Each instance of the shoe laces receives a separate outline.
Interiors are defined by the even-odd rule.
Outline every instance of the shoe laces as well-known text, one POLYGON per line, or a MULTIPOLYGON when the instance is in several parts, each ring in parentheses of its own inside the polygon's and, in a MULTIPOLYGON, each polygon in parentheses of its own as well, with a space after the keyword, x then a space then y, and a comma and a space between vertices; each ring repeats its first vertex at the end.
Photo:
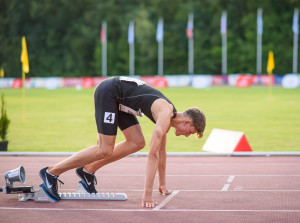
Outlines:
MULTIPOLYGON (((63 182, 57 178, 57 180, 60 184, 60 188, 63 183, 64 186, 64 182, 63 182)), ((58 185, 56 181, 55 186, 57 192, 58 190, 58 185)))
POLYGON ((95 175, 93 173, 94 179, 94 184, 97 185, 97 179, 95 175))

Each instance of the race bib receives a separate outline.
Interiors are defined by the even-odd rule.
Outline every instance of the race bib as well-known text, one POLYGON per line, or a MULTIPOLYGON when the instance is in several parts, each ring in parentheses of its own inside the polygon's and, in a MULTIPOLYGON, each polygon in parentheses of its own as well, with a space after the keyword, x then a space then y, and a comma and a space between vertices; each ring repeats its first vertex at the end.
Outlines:
POLYGON ((104 123, 114 124, 115 120, 115 113, 107 112, 105 112, 104 117, 104 123))
POLYGON ((133 82, 137 84, 139 86, 146 84, 144 83, 146 82, 133 78, 121 76, 119 79, 122 81, 133 82))

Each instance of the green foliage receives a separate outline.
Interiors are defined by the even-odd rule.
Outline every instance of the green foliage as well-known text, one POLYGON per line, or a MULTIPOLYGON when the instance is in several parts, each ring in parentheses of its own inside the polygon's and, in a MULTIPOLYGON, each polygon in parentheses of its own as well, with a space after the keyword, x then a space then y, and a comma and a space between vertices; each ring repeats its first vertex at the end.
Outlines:
POLYGON ((1 141, 7 141, 7 137, 6 139, 8 129, 10 122, 10 121, 7 116, 6 111, 6 104, 3 93, 1 96, 1 108, 0 125, 0 135, 1 141))
POLYGON ((157 45, 155 38, 157 22, 159 17, 164 17, 164 74, 180 74, 187 73, 188 41, 185 33, 189 12, 194 12, 194 55, 195 73, 206 73, 217 74, 221 73, 221 48, 220 19, 222 10, 227 10, 228 20, 228 73, 256 73, 256 18, 257 8, 261 7, 263 11, 264 30, 263 37, 262 60, 263 72, 266 72, 268 51, 273 49, 275 58, 275 67, 274 72, 280 74, 292 72, 293 39, 292 24, 294 8, 300 8, 300 0, 253 0, 249 1, 233 0, 144 0, 140 1, 136 0, 75 0, 71 2, 67 0, 54 1, 50 0, 1 0, 0 15, 0 66, 5 68, 6 77, 21 77, 21 71, 20 55, 21 51, 21 36, 26 35, 30 66, 29 76, 93 76, 101 74, 101 48, 99 36, 102 21, 107 21, 108 35, 108 74, 128 74, 129 48, 127 41, 128 24, 132 18, 135 22, 135 70, 137 75, 155 75, 157 71, 157 45))

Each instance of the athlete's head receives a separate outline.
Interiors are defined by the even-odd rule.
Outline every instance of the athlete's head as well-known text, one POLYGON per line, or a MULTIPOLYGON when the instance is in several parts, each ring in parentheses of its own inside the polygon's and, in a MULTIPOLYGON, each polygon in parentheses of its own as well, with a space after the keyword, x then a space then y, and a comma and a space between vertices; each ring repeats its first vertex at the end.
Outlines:
POLYGON ((197 108, 190 108, 185 111, 181 113, 183 118, 178 119, 181 121, 176 122, 173 126, 175 129, 175 135, 178 136, 183 135, 187 137, 191 135, 192 134, 196 134, 196 138, 200 138, 204 135, 203 134, 206 124, 206 120, 205 116, 202 111, 197 108))
POLYGON ((194 127, 197 138, 201 138, 203 137, 203 133, 205 129, 206 123, 206 119, 204 113, 199 109, 195 107, 192 107, 183 112, 184 117, 185 117, 191 120, 190 126, 194 127))

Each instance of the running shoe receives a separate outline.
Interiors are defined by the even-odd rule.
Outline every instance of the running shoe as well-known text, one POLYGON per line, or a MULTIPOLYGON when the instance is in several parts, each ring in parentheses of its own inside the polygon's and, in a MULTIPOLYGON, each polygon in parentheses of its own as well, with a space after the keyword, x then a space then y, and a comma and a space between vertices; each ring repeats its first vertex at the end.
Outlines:
POLYGON ((97 190, 95 189, 95 185, 97 185, 97 180, 95 175, 93 174, 88 173, 83 170, 83 167, 81 167, 76 169, 76 174, 81 178, 81 182, 82 182, 85 188, 88 193, 97 193, 97 190))
POLYGON ((60 183, 65 184, 61 181, 57 179, 59 178, 56 176, 54 176, 48 173, 47 172, 48 167, 44 167, 46 168, 41 169, 39 173, 40 176, 44 183, 43 188, 45 189, 49 196, 51 196, 54 200, 58 201, 61 199, 58 193, 58 186, 57 182, 59 181, 60 183))

